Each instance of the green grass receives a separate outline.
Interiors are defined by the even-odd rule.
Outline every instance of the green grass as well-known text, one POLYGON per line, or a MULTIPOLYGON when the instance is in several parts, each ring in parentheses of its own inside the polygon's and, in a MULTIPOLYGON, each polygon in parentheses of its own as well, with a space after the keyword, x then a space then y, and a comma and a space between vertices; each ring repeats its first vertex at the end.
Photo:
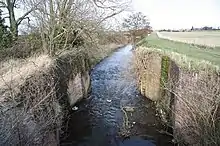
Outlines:
POLYGON ((214 47, 208 47, 204 48, 204 46, 195 45, 179 42, 163 39, 159 38, 155 33, 153 33, 144 40, 145 42, 146 43, 141 42, 142 47, 143 46, 160 49, 166 51, 170 51, 185 55, 189 57, 194 58, 198 60, 203 60, 208 61, 216 65, 220 66, 220 48, 218 47, 212 48, 214 47))

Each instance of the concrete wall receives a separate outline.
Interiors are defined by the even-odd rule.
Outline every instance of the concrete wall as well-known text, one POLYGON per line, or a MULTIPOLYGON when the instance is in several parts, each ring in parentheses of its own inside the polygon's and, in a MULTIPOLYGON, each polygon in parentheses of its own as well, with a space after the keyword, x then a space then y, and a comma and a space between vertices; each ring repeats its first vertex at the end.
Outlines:
POLYGON ((140 78, 139 83, 140 87, 139 87, 142 94, 146 96, 150 99, 154 101, 158 100, 160 97, 160 86, 161 68, 161 63, 162 59, 161 56, 155 53, 149 53, 147 54, 148 58, 146 60, 142 60, 140 63, 142 67, 140 69, 141 73, 139 77, 140 78))
POLYGON ((177 65, 176 65, 174 61, 170 60, 170 58, 155 52, 144 52, 141 50, 137 49, 135 53, 137 65, 136 68, 138 69, 139 87, 141 94, 154 101, 158 104, 156 104, 158 111, 160 113, 163 121, 166 122, 172 123, 174 122, 167 117, 173 117, 172 112, 171 112, 173 108, 174 96, 172 92, 168 91, 168 89, 173 90, 174 90, 176 84, 172 84, 178 81, 179 71, 179 69, 177 65))
POLYGON ((55 59, 48 57, 40 59, 38 58, 30 60, 30 62, 24 62, 21 67, 19 65, 18 69, 21 68, 24 70, 14 70, 16 71, 9 74, 7 71, 4 76, 4 84, 1 82, 0 91, 0 110, 2 111, 0 114, 0 145, 59 145, 60 129, 69 113, 71 111, 71 107, 78 101, 87 97, 90 90, 90 74, 89 76, 90 64, 87 55, 88 54, 69 52, 61 55, 55 59), (12 89, 7 85, 11 85, 12 89), (39 64, 40 61, 44 62, 39 64), (20 72, 19 76, 16 75, 20 72), (11 82, 12 78, 14 82, 11 82))
POLYGON ((142 94, 148 98, 155 101, 157 109, 163 121, 168 125, 172 125, 175 139, 181 145, 187 144, 188 145, 215 145, 216 143, 220 144, 219 140, 220 132, 219 133, 220 126, 218 118, 220 115, 219 109, 220 85, 220 77, 218 73, 214 70, 206 69, 208 70, 190 70, 186 68, 183 68, 175 63, 170 57, 166 56, 159 52, 149 51, 137 48, 135 52, 136 58, 136 66, 138 74, 139 88, 142 94))
POLYGON ((90 84, 90 76, 88 71, 83 74, 79 73, 75 76, 73 80, 69 80, 68 85, 68 92, 69 102, 72 107, 75 103, 83 98, 87 97, 91 87, 90 86, 91 82, 90 84))

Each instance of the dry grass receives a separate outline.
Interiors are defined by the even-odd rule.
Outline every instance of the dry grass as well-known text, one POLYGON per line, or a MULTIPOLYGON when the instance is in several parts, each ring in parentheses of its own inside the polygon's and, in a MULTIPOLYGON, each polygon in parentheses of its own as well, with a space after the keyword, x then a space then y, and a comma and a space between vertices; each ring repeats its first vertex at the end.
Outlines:
POLYGON ((220 116, 219 112, 220 96, 220 76, 214 72, 206 71, 195 72, 182 70, 180 72, 178 86, 172 91, 175 95, 176 100, 174 109, 175 117, 174 127, 175 131, 175 135, 178 143, 182 144, 187 143, 191 145, 198 145, 198 146, 202 145, 206 146, 213 145, 220 145, 220 119, 219 121, 220 116))
POLYGON ((12 60, 2 63, 1 73, 0 92, 1 97, 0 104, 0 118, 1 116, 0 125, 0 145, 58 145, 64 118, 66 117, 70 108, 67 91, 69 80, 73 79, 77 72, 84 71, 87 64, 84 60, 88 60, 84 55, 74 52, 72 53, 65 53, 55 59, 53 59, 46 55, 42 55, 38 57, 34 57, 23 60, 12 60))
MULTIPOLYGON (((166 91, 166 94, 160 94, 162 95, 161 99, 156 102, 159 111, 163 120, 167 122, 168 126, 173 126, 174 131, 174 135, 176 142, 180 145, 189 145, 202 146, 220 145, 220 114, 219 110, 220 98, 220 83, 219 68, 211 63, 205 61, 201 62, 198 62, 192 58, 173 52, 165 51, 158 49, 140 47, 136 49, 136 53, 138 53, 138 57, 136 57, 139 63, 135 65, 137 65, 139 78, 139 82, 143 82, 148 86, 143 86, 146 90, 150 90, 146 87, 150 86, 150 82, 143 80, 146 75, 146 72, 151 72, 148 65, 146 65, 151 57, 149 57, 149 52, 152 56, 153 52, 158 54, 162 57, 167 56, 176 63, 178 68, 174 69, 179 71, 170 72, 167 77, 169 77, 167 81, 161 82, 161 91, 166 91)), ((161 78, 161 76, 157 74, 154 74, 154 78, 161 78)))
POLYGON ((218 31, 201 31, 197 32, 162 32, 158 33, 161 39, 162 38, 177 41, 183 42, 186 43, 194 44, 203 45, 214 47, 220 46, 220 32, 218 31))
POLYGON ((0 118, 1 116, 0 125, 0 145, 52 145, 57 144, 58 138, 59 136, 57 132, 62 124, 63 111, 60 105, 56 94, 55 81, 53 76, 50 72, 48 66, 52 64, 50 64, 51 60, 46 57, 41 56, 38 58, 32 58, 25 63, 22 61, 23 65, 10 68, 9 66, 7 71, 1 75, 1 84, 0 88, 1 90, 0 111, 1 109, 0 118), (33 62, 28 62, 33 60, 38 66, 33 65, 33 62))
MULTIPOLYGON (((5 62, 2 62, 0 72, 0 91, 3 91, 7 89, 12 89, 15 91, 16 91, 16 87, 20 87, 26 80, 28 78, 34 74, 36 72, 44 70, 46 72, 50 65, 51 67, 52 63, 52 59, 48 56, 46 55, 42 55, 38 57, 33 57, 21 60, 12 60, 12 59, 5 62)), ((1 95, 0 102, 3 98, 4 100, 4 94, 2 97, 1 95)))
MULTIPOLYGON (((103 46, 86 49, 87 48, 81 48, 63 51, 58 53, 61 55, 52 58, 47 55, 41 55, 36 57, 32 57, 24 59, 11 59, 1 62, 0 71, 0 118, 0 145, 55 145, 59 144, 59 137, 62 132, 61 128, 65 125, 64 120, 69 112, 70 108, 70 101, 74 102, 77 101, 74 96, 72 100, 68 99, 68 96, 76 95, 77 89, 69 89, 80 86, 75 84, 82 82, 82 76, 87 74, 86 80, 88 77, 88 72, 91 68, 94 65, 121 45, 112 44, 103 46)), ((84 92, 89 92, 86 90, 80 89, 80 93, 84 96, 84 92)), ((89 86, 89 79, 84 81, 85 86, 89 86)))

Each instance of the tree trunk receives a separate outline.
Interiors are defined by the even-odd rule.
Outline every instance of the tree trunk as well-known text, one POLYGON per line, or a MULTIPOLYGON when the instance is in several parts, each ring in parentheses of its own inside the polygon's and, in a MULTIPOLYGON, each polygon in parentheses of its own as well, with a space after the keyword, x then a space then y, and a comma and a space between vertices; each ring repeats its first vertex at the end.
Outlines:
POLYGON ((18 33, 18 27, 14 12, 14 4, 11 2, 9 1, 11 0, 7 0, 7 7, 9 14, 10 26, 10 30, 12 34, 12 36, 14 40, 17 39, 18 33))

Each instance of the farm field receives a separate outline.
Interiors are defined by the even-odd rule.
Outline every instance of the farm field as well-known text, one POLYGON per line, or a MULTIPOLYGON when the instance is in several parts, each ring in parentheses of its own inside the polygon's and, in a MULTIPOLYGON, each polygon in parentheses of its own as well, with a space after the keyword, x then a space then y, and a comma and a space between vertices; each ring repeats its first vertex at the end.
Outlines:
POLYGON ((168 39, 176 41, 184 42, 186 43, 202 45, 214 47, 216 46, 220 46, 220 31, 202 31, 200 32, 159 32, 159 37, 162 38, 168 39))
MULTIPOLYGON (((143 43, 143 45, 147 47, 156 48, 167 51, 176 52, 180 54, 183 54, 189 57, 194 58, 198 60, 203 60, 211 62, 212 64, 220 66, 220 47, 208 47, 208 46, 204 48, 204 46, 197 45, 193 45, 177 41, 175 41, 159 38, 157 34, 155 33, 153 33, 145 39, 143 43)), ((189 34, 188 35, 189 37, 189 34)), ((220 39, 220 36, 219 37, 220 39)))

